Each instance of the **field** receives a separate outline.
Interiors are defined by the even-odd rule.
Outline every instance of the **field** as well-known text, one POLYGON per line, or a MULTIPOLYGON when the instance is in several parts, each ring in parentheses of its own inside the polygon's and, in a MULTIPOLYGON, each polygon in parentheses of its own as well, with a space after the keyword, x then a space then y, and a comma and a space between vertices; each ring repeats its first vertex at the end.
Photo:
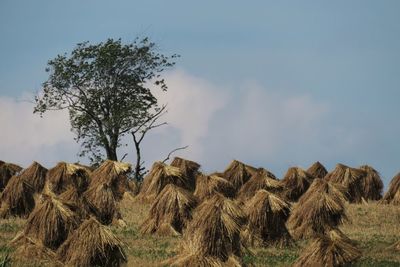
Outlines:
MULTIPOLYGON (((353 266, 400 266, 400 253, 388 248, 392 244, 400 239, 400 206, 380 205, 373 203, 367 204, 347 204, 347 211, 350 221, 341 227, 342 231, 357 243, 363 254, 362 258, 353 266)), ((128 256, 128 266, 161 266, 161 262, 177 254, 180 237, 160 237, 140 234, 138 228, 147 215, 150 205, 146 204, 124 202, 122 209, 123 216, 127 223, 127 227, 123 228, 112 225, 113 232, 126 243, 126 252, 128 256)), ((288 266, 295 261, 305 243, 300 241, 296 246, 286 249, 264 248, 251 248, 252 254, 245 255, 245 261, 256 266, 288 266)), ((12 255, 12 250, 7 243, 23 228, 25 221, 21 219, 0 220, 0 267, 7 254, 12 255)), ((11 259, 9 266, 43 266, 44 262, 21 262, 16 259, 11 259)), ((52 266, 52 263, 47 263, 46 266, 52 266)))

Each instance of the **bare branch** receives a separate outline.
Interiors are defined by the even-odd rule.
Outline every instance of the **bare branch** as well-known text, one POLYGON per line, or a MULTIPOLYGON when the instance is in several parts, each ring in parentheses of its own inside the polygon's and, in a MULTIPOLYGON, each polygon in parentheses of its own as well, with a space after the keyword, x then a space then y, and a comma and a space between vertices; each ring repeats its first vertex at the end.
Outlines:
POLYGON ((165 163, 168 159, 169 160, 172 154, 177 151, 186 149, 190 146, 187 145, 186 146, 177 148, 173 150, 168 154, 167 158, 166 158, 161 162, 165 163))
POLYGON ((158 119, 160 117, 166 113, 167 112, 166 107, 168 106, 164 105, 163 105, 158 112, 157 112, 148 118, 134 130, 133 129, 132 133, 136 133, 143 128, 143 127, 149 123, 149 125, 151 125, 155 123, 158 119))
POLYGON ((121 159, 120 161, 122 162, 128 154, 129 153, 125 153, 121 159))

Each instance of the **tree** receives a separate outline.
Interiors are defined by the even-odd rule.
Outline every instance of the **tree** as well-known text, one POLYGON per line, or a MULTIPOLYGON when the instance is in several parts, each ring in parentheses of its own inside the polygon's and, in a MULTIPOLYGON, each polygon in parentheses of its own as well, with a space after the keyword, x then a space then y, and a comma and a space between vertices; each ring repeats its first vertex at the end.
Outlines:
POLYGON ((171 67, 175 64, 174 59, 178 55, 166 56, 157 52, 156 45, 147 38, 137 39, 131 44, 122 44, 121 39, 115 40, 111 39, 97 44, 90 44, 86 42, 78 44, 68 57, 66 53, 48 61, 48 66, 46 70, 49 74, 47 81, 43 83, 43 89, 35 98, 35 104, 34 113, 42 114, 50 110, 68 109, 72 130, 76 135, 75 140, 82 145, 80 156, 88 156, 92 163, 97 163, 103 159, 105 150, 107 159, 118 160, 117 150, 121 145, 121 138, 125 135, 134 131, 162 112, 165 107, 159 107, 156 99, 149 87, 152 83, 163 91, 167 91, 167 86, 160 74, 167 68, 171 67))

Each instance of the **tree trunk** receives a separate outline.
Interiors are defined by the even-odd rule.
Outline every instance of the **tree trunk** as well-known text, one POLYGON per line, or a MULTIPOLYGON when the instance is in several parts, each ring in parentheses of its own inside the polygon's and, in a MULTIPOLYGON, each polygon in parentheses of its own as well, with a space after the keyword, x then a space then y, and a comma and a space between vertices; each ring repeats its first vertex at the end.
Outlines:
POLYGON ((141 155, 140 144, 137 142, 135 142, 136 156, 137 156, 136 160, 135 173, 135 178, 138 182, 141 178, 140 176, 141 170, 141 155))
POLYGON ((141 179, 141 170, 142 172, 141 163, 141 156, 140 143, 140 139, 139 142, 136 138, 135 133, 131 132, 133 139, 135 147, 136 153, 136 164, 135 169, 134 176, 137 181, 140 181, 141 179))
POLYGON ((113 147, 106 147, 106 151, 107 157, 108 160, 117 161, 118 161, 116 149, 116 147, 112 148, 113 147))

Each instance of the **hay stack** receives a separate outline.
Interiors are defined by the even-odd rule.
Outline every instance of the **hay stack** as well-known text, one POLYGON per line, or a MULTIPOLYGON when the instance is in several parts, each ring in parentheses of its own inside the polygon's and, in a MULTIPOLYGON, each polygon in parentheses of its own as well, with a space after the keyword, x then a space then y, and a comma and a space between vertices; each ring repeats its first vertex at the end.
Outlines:
POLYGON ((174 167, 178 167, 182 172, 184 176, 188 178, 188 182, 190 191, 194 191, 195 190, 196 182, 196 176, 198 175, 198 171, 200 167, 200 164, 196 163, 196 162, 177 157, 175 157, 171 163, 170 165, 174 167))
MULTIPOLYGON (((246 221, 245 215, 241 208, 233 201, 217 193, 216 195, 202 203, 196 210, 193 219, 189 224, 187 229, 184 233, 184 239, 182 249, 182 254, 173 259, 168 263, 174 266, 190 266, 194 259, 204 262, 205 266, 220 266, 233 259, 239 259, 242 255, 242 246, 240 238, 240 232, 246 221), (209 262, 212 258, 213 264, 209 262)), ((240 266, 239 261, 237 266, 240 266)), ((200 266, 195 264, 194 266, 200 266)))
POLYGON ((80 193, 86 190, 88 185, 89 179, 89 175, 85 168, 78 165, 71 164, 63 162, 60 162, 53 168, 48 171, 46 179, 48 184, 51 191, 58 195, 65 191, 71 186, 75 187, 80 193))
POLYGON ((211 197, 217 193, 219 193, 229 198, 235 198, 235 190, 233 186, 230 182, 223 178, 215 175, 199 175, 196 180, 196 189, 194 193, 195 197, 202 201, 206 199, 211 197))
POLYGON ((396 251, 399 251, 400 253, 400 241, 397 242, 390 247, 396 251))
POLYGON ((322 235, 317 238, 307 246, 299 258, 293 265, 293 267, 314 266, 320 266, 333 267, 346 266, 351 263, 357 260, 361 255, 361 251, 355 246, 354 242, 338 230, 332 230, 327 233, 327 235, 322 235))
POLYGON ((152 167, 148 175, 144 179, 143 183, 142 188, 138 196, 139 199, 147 201, 151 201, 155 199, 160 193, 164 188, 167 184, 173 184, 188 190, 190 190, 190 183, 188 177, 184 176, 182 172, 179 168, 167 165, 161 162, 155 162, 152 167))
POLYGON ((294 207, 288 221, 288 227, 292 236, 298 239, 303 238, 314 237, 319 234, 323 234, 328 231, 339 226, 347 218, 345 212, 345 188, 337 184, 330 183, 324 179, 316 178, 313 182, 308 191, 300 198, 298 203, 294 207))
POLYGON ((197 204, 197 200, 190 192, 175 185, 169 184, 162 191, 155 200, 151 208, 147 219, 143 223, 140 228, 142 233, 151 234, 156 233, 160 235, 180 235, 187 224, 192 218, 192 211, 197 204))
POLYGON ((40 201, 37 205, 29 217, 24 230, 24 235, 30 238, 38 240, 47 247, 53 249, 57 249, 67 238, 70 233, 78 227, 79 221, 79 217, 72 209, 69 204, 62 201, 56 196, 50 192, 41 195, 40 201))
POLYGON ((21 175, 17 175, 12 177, 9 181, 5 189, 1 194, 0 199, 0 218, 7 218, 11 216, 16 216, 24 218, 28 217, 30 213, 31 213, 35 206, 35 201, 33 195, 33 188, 25 181, 25 177, 21 175))
POLYGON ((58 197, 61 201, 68 204, 72 210, 76 212, 82 220, 88 218, 89 212, 89 208, 87 205, 87 203, 84 198, 82 193, 78 192, 78 190, 74 187, 71 186, 58 196, 58 197))
POLYGON ((346 196, 349 202, 354 203, 361 203, 363 194, 362 187, 362 181, 367 174, 364 170, 349 167, 345 165, 341 164, 337 164, 334 170, 326 175, 325 179, 331 182, 336 183, 343 185, 346 189, 346 196))
POLYGON ((366 165, 364 165, 360 167, 360 169, 365 171, 366 172, 366 176, 364 176, 361 182, 362 190, 362 197, 366 200, 380 200, 382 197, 383 183, 379 173, 375 169, 370 166, 366 165))
POLYGON ((245 201, 251 198, 255 195, 257 191, 263 189, 273 193, 276 193, 281 191, 283 187, 281 183, 276 178, 272 173, 264 169, 260 169, 242 186, 237 195, 238 200, 245 201))
POLYGON ((87 206, 89 211, 97 218, 97 220, 103 224, 108 225, 112 223, 113 219, 117 217, 119 212, 117 206, 116 201, 112 187, 105 183, 103 183, 96 185, 92 184, 87 191, 83 194, 86 207, 87 206))
POLYGON ((316 178, 324 178, 328 173, 328 172, 324 166, 318 161, 311 166, 307 169, 307 172, 311 175, 316 178))
POLYGON ((7 163, 3 162, 4 163, 0 164, 0 191, 4 190, 10 178, 15 175, 23 169, 19 166, 11 163, 7 163))
POLYGON ((304 170, 298 167, 290 167, 281 182, 283 187, 282 195, 290 201, 296 201, 305 193, 312 182, 314 177, 304 170))
POLYGON ((266 246, 272 245, 280 247, 284 247, 292 243, 292 239, 285 225, 290 213, 290 204, 276 195, 265 190, 259 190, 246 204, 246 214, 248 218, 248 223, 243 235, 248 242, 253 245, 256 243, 266 246))
POLYGON ((226 179, 232 183, 236 191, 240 189, 242 185, 246 183, 256 171, 256 169, 241 162, 236 160, 233 160, 222 174, 223 175, 222 177, 226 179))
POLYGON ((99 185, 106 184, 113 191, 114 197, 118 200, 122 199, 124 192, 129 191, 129 183, 127 173, 131 171, 131 165, 127 163, 120 162, 107 160, 101 164, 98 168, 91 173, 90 178, 90 183, 89 188, 94 187, 98 187, 99 185))
MULTIPOLYGON (((236 267, 249 266, 242 263, 242 261, 239 257, 233 256, 229 256, 227 260, 223 263, 220 259, 213 257, 200 255, 199 253, 189 246, 184 246, 186 247, 182 247, 187 254, 180 256, 174 258, 163 262, 161 266, 184 267, 236 267)), ((248 265, 251 266, 253 265, 248 265)))
POLYGON ((36 193, 40 193, 43 189, 46 181, 46 175, 48 171, 48 170, 38 163, 37 162, 33 162, 28 168, 22 171, 20 175, 24 181, 30 185, 36 193))
POLYGON ((391 180, 388 191, 385 194, 382 200, 383 203, 391 204, 396 205, 400 205, 400 173, 399 173, 391 180))
POLYGON ((117 267, 127 262, 127 258, 123 248, 123 243, 113 234, 109 228, 102 225, 95 218, 91 218, 82 223, 82 224, 62 245, 57 252, 58 258, 68 266, 78 266, 82 267, 99 266, 112 266, 117 267))
POLYGON ((132 180, 128 180, 128 188, 127 192, 128 192, 136 196, 140 191, 140 183, 136 181, 132 180))
POLYGON ((31 264, 33 260, 52 262, 52 266, 60 266, 62 265, 56 265, 57 262, 56 257, 56 253, 50 249, 43 245, 41 241, 31 238, 23 234, 21 231, 10 243, 10 247, 14 248, 13 254, 13 258, 16 262, 22 258, 29 261, 31 264))

